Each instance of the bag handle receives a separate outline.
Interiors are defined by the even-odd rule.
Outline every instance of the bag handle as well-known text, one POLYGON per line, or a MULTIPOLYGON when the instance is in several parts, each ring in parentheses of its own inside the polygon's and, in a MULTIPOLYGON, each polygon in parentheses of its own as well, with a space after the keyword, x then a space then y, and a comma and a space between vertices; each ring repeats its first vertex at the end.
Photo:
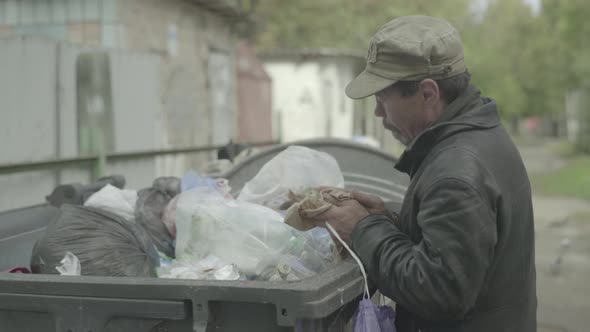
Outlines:
POLYGON ((342 239, 332 226, 327 222, 326 221, 326 226, 327 228, 338 240, 351 255, 358 265, 361 271, 365 283, 364 292, 365 290, 364 296, 366 296, 366 299, 370 299, 370 295, 368 287, 368 281, 367 277, 366 272, 362 263, 358 257, 352 250, 342 239))

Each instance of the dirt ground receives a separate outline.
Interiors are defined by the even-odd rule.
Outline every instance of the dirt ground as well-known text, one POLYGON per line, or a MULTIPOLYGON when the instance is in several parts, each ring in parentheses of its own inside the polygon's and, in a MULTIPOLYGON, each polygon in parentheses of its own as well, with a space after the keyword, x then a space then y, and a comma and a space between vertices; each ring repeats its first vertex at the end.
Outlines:
MULTIPOLYGON (((586 332, 590 330, 590 202, 564 197, 547 197, 538 195, 534 193, 533 200, 535 215, 538 311, 539 332, 586 332)), ((549 172, 565 165, 566 161, 560 159, 542 146, 526 147, 519 147, 529 173, 549 172)))

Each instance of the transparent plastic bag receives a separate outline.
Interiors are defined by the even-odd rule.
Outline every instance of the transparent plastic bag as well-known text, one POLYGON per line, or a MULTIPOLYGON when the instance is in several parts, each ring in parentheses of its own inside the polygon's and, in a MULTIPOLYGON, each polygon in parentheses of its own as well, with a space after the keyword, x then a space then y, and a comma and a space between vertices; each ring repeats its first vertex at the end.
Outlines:
POLYGON ((177 235, 176 240, 176 259, 195 259, 213 255, 230 264, 234 264, 246 275, 252 277, 259 275, 268 267, 276 266, 281 256, 286 253, 293 235, 292 228, 282 222, 282 215, 266 207, 246 202, 237 201, 223 196, 217 191, 208 187, 200 187, 182 193, 177 201, 176 220, 177 235))
MULTIPOLYGON (((189 170, 182 178, 180 182, 181 191, 183 192, 198 188, 207 188, 218 192, 226 198, 232 198, 231 193, 230 195, 231 188, 227 179, 220 178, 216 179, 200 175, 196 172, 189 170)), ((163 214, 162 221, 171 236, 172 240, 176 238, 176 213, 179 196, 175 195, 165 208, 163 214)))
POLYGON ((306 189, 323 186, 336 187, 344 187, 344 181, 342 173, 336 160, 329 154, 300 146, 291 146, 266 163, 254 178, 246 183, 238 197, 238 200, 260 204, 276 210, 281 210, 281 206, 289 200, 289 191, 302 192, 306 189))

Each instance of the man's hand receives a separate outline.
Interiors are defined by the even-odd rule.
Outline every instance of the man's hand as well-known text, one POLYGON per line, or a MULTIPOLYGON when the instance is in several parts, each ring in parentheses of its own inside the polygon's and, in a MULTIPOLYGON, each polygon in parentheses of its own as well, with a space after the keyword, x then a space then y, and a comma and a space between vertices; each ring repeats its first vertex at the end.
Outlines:
POLYGON ((351 192, 353 199, 356 200, 367 209, 369 213, 374 214, 378 214, 389 215, 385 207, 383 200, 378 196, 360 192, 356 191, 351 192))
POLYGON ((331 202, 334 204, 330 209, 314 218, 313 218, 317 226, 324 227, 326 222, 330 224, 337 232, 344 241, 349 242, 352 233, 357 224, 365 218, 370 215, 370 212, 357 201, 353 199, 340 202, 331 202))
POLYGON ((353 191, 352 194, 354 199, 364 206, 371 214, 379 214, 384 215, 389 218, 397 224, 399 217, 396 213, 388 210, 385 207, 384 201, 379 197, 375 195, 359 192, 353 191))

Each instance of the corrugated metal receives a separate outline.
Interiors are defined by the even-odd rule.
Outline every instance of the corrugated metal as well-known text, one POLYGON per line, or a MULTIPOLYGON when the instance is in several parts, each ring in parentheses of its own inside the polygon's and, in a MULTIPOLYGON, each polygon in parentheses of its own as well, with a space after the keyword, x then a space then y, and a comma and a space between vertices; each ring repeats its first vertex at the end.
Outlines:
POLYGON ((56 48, 53 43, 29 39, 0 40, 0 43, 0 99, 2 103, 2 117, 0 135, 0 163, 14 161, 47 159, 55 156, 54 140, 55 134, 55 76, 56 48))
MULTIPOLYGON (((79 55, 92 49, 49 41, 29 38, 17 38, 0 41, 0 96, 3 108, 0 124, 0 165, 38 160, 78 157, 78 148, 76 92, 76 63, 79 55)), ((113 84, 113 107, 115 119, 115 152, 128 152, 134 150, 149 150, 156 147, 155 140, 159 138, 158 124, 161 104, 159 85, 159 58, 154 55, 131 54, 113 51, 109 51, 113 84)), ((44 198, 58 182, 89 182, 91 173, 86 166, 68 168, 60 171, 34 171, 11 175, 0 175, 0 211, 42 202, 44 198)), ((138 187, 149 184, 156 175, 155 157, 132 161, 115 161, 107 166, 107 172, 119 172, 128 176, 129 186, 138 187)))
POLYGON ((247 42, 244 41, 239 43, 237 50, 237 71, 238 80, 237 84, 238 100, 238 142, 251 142, 270 141, 272 138, 272 90, 270 77, 266 72, 262 63, 257 57, 247 42))

